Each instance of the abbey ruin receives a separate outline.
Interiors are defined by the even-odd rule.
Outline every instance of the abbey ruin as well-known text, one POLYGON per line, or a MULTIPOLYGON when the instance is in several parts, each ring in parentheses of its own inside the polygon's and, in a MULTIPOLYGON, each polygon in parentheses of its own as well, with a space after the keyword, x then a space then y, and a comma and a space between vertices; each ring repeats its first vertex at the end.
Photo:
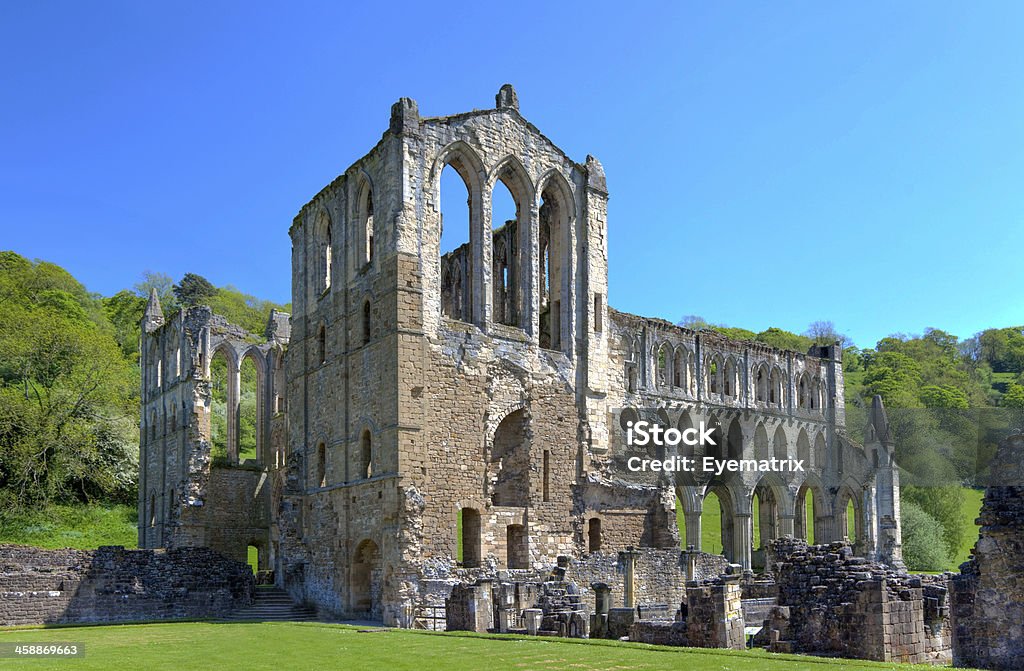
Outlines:
POLYGON ((273 314, 265 334, 249 334, 199 306, 165 317, 154 295, 144 320, 139 540, 143 548, 208 547, 241 562, 253 546, 268 579, 328 617, 377 620, 392 626, 605 636, 742 648, 745 618, 773 649, 832 652, 895 661, 949 661, 951 640, 945 582, 908 577, 902 564, 898 474, 884 408, 876 400, 866 445, 847 436, 841 347, 831 344, 796 353, 616 311, 608 306, 608 187, 598 159, 572 160, 520 114, 516 92, 506 84, 492 108, 441 117, 420 117, 416 102, 404 97, 392 107, 389 125, 377 145, 303 205, 291 224, 293 314, 273 314), (682 430, 704 423, 719 440, 688 452, 692 456, 801 460, 805 470, 779 473, 634 473, 625 468, 624 428, 642 418, 682 430), (449 165, 462 178, 468 193, 468 243, 442 254, 441 171, 449 165), (255 457, 240 458, 238 428, 239 370, 250 361, 257 371, 258 407, 255 457), (211 362, 221 356, 227 371, 227 455, 215 458, 211 450, 211 362), (711 492, 721 501, 722 553, 701 551, 702 512, 711 492), (513 221, 492 221, 492 192, 501 181, 517 204, 513 221), (823 632, 839 620, 860 626, 864 641, 830 640, 823 632), (815 599, 839 599, 822 619, 795 613, 815 599))

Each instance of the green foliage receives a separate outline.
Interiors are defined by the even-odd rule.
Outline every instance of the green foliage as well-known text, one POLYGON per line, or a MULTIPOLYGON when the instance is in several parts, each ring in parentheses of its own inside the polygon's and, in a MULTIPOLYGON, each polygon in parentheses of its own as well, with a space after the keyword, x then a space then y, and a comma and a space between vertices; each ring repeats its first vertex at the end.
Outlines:
POLYGON ((173 285, 173 292, 179 304, 183 306, 191 306, 201 304, 205 304, 207 300, 216 295, 217 289, 205 278, 199 275, 192 273, 186 273, 183 277, 179 284, 173 285))
POLYGON ((948 386, 927 385, 921 388, 919 397, 926 408, 968 409, 969 405, 967 394, 959 388, 948 386))
POLYGON ((0 506, 13 507, 60 501, 103 499, 134 501, 135 468, 134 446, 138 444, 137 423, 137 376, 116 342, 101 301, 89 295, 71 276, 57 266, 40 262, 33 263, 7 251, 0 260, 0 284, 7 292, 0 308, 0 506))
POLYGON ((964 488, 956 486, 924 487, 912 485, 903 485, 900 492, 901 502, 910 502, 917 506, 942 526, 942 538, 949 557, 957 556, 968 534, 967 530, 969 521, 964 519, 963 510, 966 499, 964 488))
POLYGON ((901 498, 903 559, 911 571, 944 571, 953 563, 951 557, 943 538, 943 526, 911 500, 901 498))
POLYGON ((1024 371, 1024 326, 1017 326, 1012 328, 992 329, 984 331, 977 336, 976 352, 978 357, 988 363, 994 372, 1019 372, 1024 371))
POLYGON ((263 300, 242 292, 231 286, 218 288, 216 294, 207 298, 204 303, 212 308, 215 313, 223 316, 233 323, 241 326, 251 333, 259 335, 264 333, 271 309, 277 309, 286 312, 290 310, 290 306, 263 300))
POLYGON ((729 338, 736 340, 754 340, 757 334, 747 329, 732 327, 728 327, 719 325, 710 327, 713 330, 729 338))
POLYGON ((52 505, 44 508, 16 510, 8 509, 0 510, 0 543, 12 543, 30 545, 43 548, 63 548, 90 549, 105 545, 119 545, 129 548, 135 548, 137 543, 137 513, 134 505, 80 504, 76 505, 52 505))
POLYGON ((139 296, 127 290, 122 290, 113 296, 103 299, 103 307, 106 315, 114 330, 114 337, 124 354, 132 361, 137 361, 140 336, 140 324, 145 311, 147 299, 139 296))
POLYGON ((148 299, 152 290, 155 289, 163 311, 165 315, 173 313, 179 307, 173 289, 174 284, 172 278, 168 275, 147 270, 143 274, 143 279, 134 285, 135 293, 144 299, 148 299))
POLYGON ((807 352, 814 342, 811 338, 773 327, 771 327, 755 335, 755 340, 776 348, 796 351, 801 352, 807 352))
POLYGON ((1014 383, 1009 385, 1008 390, 1001 400, 1001 405, 1008 408, 1024 409, 1024 385, 1014 383))

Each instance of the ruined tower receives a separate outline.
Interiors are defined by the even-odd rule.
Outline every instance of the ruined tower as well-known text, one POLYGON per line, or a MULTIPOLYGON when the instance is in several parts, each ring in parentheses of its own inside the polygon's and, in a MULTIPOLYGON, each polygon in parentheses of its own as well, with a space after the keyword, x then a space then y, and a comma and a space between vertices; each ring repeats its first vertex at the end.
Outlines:
POLYGON ((746 571, 762 568, 766 541, 790 535, 827 543, 850 535, 858 554, 899 565, 898 482, 883 407, 876 407, 867 446, 847 436, 841 347, 836 343, 797 353, 616 311, 607 306, 607 183, 597 159, 572 160, 520 114, 516 92, 507 84, 497 94, 494 108, 440 117, 421 117, 415 102, 404 97, 392 106, 390 123, 377 144, 305 204, 292 222, 292 315, 273 314, 262 341, 202 308, 191 308, 165 320, 154 297, 144 319, 140 542, 149 547, 204 543, 237 558, 253 545, 276 582, 294 597, 332 614, 412 627, 427 609, 442 609, 455 584, 490 579, 539 580, 557 568, 585 586, 597 580, 622 594, 621 552, 631 557, 630 601, 677 602, 687 578, 680 546, 701 552, 704 505, 714 494, 720 504, 723 546, 693 565, 713 567, 732 561, 746 571), (682 430, 706 424, 718 441, 687 453, 692 457, 794 460, 807 465, 800 472, 635 475, 625 471, 624 427, 641 418, 682 430), (255 363, 260 427, 251 459, 240 458, 238 420, 239 370, 243 361, 255 363), (442 251, 442 230, 457 220, 442 217, 442 171, 452 169, 466 190, 466 243, 442 251), (494 221, 494 189, 507 188, 516 207, 512 220, 494 221), (213 382, 213 357, 224 359, 225 380, 213 382), (219 413, 227 418, 223 436, 212 429, 219 413))

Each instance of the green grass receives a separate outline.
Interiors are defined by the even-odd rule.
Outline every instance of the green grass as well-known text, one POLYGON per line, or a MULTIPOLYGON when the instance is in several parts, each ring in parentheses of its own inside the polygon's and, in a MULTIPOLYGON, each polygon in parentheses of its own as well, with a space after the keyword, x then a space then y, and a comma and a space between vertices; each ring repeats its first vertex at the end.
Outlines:
POLYGON ((675 648, 629 643, 454 633, 447 634, 363 628, 315 623, 168 623, 135 625, 13 630, 0 631, 0 643, 76 643, 84 646, 83 658, 58 660, 4 660, 4 668, 59 669, 137 669, 179 671, 183 669, 287 669, 291 671, 330 669, 443 669, 453 671, 488 669, 650 669, 804 671, 831 669, 929 669, 933 667, 769 654, 763 651, 739 651, 675 648))
POLYGON ((954 560, 954 564, 949 570, 958 571, 959 565, 968 560, 972 549, 978 538, 978 528, 975 523, 979 514, 984 494, 983 490, 964 488, 964 500, 961 507, 962 515, 966 529, 963 542, 954 560))
POLYGON ((0 543, 13 543, 30 545, 43 548, 62 548, 93 549, 103 545, 121 545, 127 548, 137 547, 136 510, 135 506, 90 504, 92 505, 54 505, 44 509, 27 511, 0 511, 0 543))

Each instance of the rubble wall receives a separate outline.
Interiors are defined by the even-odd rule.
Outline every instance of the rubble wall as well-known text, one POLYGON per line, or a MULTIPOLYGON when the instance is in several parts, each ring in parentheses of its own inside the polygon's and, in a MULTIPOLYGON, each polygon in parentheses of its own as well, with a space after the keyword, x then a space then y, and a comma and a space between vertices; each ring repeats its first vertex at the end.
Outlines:
POLYGON ((253 574, 246 564, 230 560, 206 548, 187 547, 169 550, 126 550, 121 547, 102 547, 96 550, 43 550, 24 546, 2 545, 0 549, 0 625, 91 623, 200 618, 223 616, 238 606, 251 604, 254 588, 253 574))
POLYGON ((835 654, 845 657, 891 662, 948 664, 950 659, 950 634, 947 600, 948 576, 913 576, 853 555, 852 548, 844 542, 809 546, 802 540, 788 538, 771 541, 770 548, 777 577, 780 609, 767 621, 766 630, 775 651, 835 654), (784 610, 789 620, 781 625, 777 618, 784 610))
POLYGON ((961 565, 961 574, 953 578, 952 616, 953 626, 953 660, 956 665, 999 670, 1024 669, 1024 485, 1024 434, 1008 438, 1001 444, 992 467, 993 477, 999 478, 986 491, 979 519, 981 527, 971 560, 961 565))

